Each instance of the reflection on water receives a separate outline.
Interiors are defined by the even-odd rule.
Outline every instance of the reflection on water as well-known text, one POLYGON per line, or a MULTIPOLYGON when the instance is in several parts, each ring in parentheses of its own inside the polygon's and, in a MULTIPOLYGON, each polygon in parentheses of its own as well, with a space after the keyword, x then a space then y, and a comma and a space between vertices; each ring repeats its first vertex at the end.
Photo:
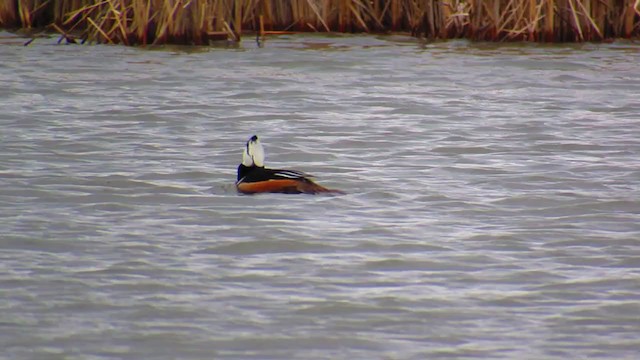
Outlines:
POLYGON ((640 348, 637 316, 640 219, 640 147, 638 47, 631 43, 566 45, 426 43, 411 38, 393 37, 299 35, 268 39, 263 49, 248 40, 237 48, 162 48, 153 50, 107 46, 53 46, 40 38, 29 47, 5 45, 0 53, 0 120, 0 165, 1 319, 0 343, 8 359, 53 357, 88 358, 393 358, 633 358, 640 348), (314 174, 321 184, 347 191, 345 196, 237 195, 233 185, 244 142, 254 132, 262 136, 269 166, 295 169, 314 174))

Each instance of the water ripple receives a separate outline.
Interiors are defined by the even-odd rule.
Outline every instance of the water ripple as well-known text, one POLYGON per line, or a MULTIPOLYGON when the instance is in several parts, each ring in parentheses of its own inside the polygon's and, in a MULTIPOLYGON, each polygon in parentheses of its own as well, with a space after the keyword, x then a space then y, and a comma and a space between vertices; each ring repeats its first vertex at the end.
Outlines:
POLYGON ((270 38, 263 49, 246 43, 238 49, 134 49, 114 47, 6 46, 0 54, 0 104, 2 108, 0 140, 0 288, 4 295, 0 308, 0 344, 7 359, 54 357, 109 359, 296 358, 589 358, 634 359, 638 354, 637 283, 640 253, 639 108, 636 94, 640 93, 637 46, 627 43, 567 45, 477 44, 456 41, 426 44, 412 38, 355 36, 320 37, 310 35, 270 38), (340 196, 237 195, 233 183, 243 144, 251 134, 261 134, 270 167, 298 169, 315 175, 319 183, 348 192, 340 196))

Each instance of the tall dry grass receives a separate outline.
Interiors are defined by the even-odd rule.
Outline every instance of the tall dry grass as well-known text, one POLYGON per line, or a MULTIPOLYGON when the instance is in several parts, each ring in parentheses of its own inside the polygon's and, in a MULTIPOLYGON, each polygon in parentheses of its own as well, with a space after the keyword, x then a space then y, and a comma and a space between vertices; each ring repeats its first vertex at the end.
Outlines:
POLYGON ((621 37, 640 36, 640 0, 1 0, 0 5, 0 26, 25 28, 49 25, 66 36, 73 32, 91 41, 103 43, 144 44, 163 43, 206 44, 212 39, 225 38, 238 40, 245 31, 256 31, 260 34, 283 31, 393 32, 409 32, 414 35, 429 38, 465 38, 494 41, 595 41, 621 37))

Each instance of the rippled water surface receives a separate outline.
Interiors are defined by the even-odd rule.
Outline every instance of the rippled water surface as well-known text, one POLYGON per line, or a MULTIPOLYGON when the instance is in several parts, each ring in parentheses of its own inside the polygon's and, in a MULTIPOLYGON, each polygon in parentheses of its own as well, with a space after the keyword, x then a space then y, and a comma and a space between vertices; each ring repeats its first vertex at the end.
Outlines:
POLYGON ((17 39, 0 45, 0 346, 6 359, 414 359, 461 358, 548 359, 583 358, 636 359, 640 350, 640 47, 631 43, 544 46, 477 44, 454 42, 426 44, 408 38, 359 36, 320 37, 305 35, 269 39, 263 49, 246 40, 239 48, 179 48, 141 49, 112 46, 57 46, 54 39, 39 39, 24 48, 17 39), (279 195, 238 196, 233 185, 245 140, 259 133, 267 152, 267 165, 313 173, 321 184, 348 192, 339 196, 279 195))

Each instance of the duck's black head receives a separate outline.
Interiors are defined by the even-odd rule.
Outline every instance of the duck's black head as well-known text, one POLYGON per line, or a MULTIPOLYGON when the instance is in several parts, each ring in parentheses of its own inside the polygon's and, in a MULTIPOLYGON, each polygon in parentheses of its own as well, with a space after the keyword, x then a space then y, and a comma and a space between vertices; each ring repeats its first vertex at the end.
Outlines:
POLYGON ((257 135, 253 135, 247 142, 243 152, 243 159, 241 163, 238 168, 238 181, 245 177, 252 171, 256 169, 264 167, 264 150, 259 140, 257 135))

